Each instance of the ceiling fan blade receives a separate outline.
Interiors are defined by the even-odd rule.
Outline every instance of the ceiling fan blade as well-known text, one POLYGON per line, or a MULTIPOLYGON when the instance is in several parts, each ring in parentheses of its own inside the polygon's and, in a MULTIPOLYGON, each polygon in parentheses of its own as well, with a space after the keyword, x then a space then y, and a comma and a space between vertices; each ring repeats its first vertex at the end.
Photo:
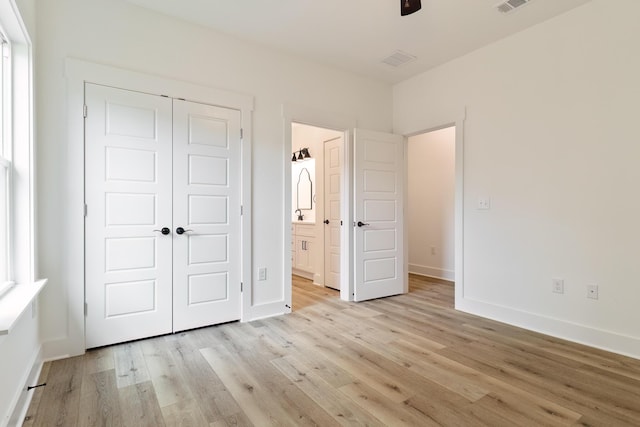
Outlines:
POLYGON ((416 12, 421 9, 421 1, 419 0, 400 0, 401 6, 401 16, 405 16, 416 12))

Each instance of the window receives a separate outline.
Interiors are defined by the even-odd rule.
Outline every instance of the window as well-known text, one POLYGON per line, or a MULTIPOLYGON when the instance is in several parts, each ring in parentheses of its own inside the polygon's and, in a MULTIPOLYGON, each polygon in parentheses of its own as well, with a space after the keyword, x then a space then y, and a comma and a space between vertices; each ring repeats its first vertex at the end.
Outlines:
POLYGON ((35 282, 34 271, 34 203, 32 110, 33 106, 31 42, 16 2, 12 0, 0 0, 0 192, 0 299, 10 298, 14 292, 6 292, 15 284, 31 284, 35 282))

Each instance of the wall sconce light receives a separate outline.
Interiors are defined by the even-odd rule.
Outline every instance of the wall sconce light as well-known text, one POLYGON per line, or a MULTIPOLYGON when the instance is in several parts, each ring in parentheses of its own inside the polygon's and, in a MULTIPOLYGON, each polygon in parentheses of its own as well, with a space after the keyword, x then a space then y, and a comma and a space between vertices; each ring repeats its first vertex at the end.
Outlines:
POLYGON ((292 159, 290 161, 295 162, 299 160, 302 161, 312 157, 311 156, 308 148, 303 148, 301 149, 293 152, 292 159))
POLYGON ((421 9, 421 1, 419 0, 400 0, 401 6, 401 16, 405 16, 416 12, 421 9))

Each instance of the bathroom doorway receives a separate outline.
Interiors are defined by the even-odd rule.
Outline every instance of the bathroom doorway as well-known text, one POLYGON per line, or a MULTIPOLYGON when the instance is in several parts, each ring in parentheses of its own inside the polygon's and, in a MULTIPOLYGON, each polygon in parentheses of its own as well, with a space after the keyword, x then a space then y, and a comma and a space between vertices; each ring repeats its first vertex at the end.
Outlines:
POLYGON ((339 290, 341 282, 341 256, 345 219, 343 218, 344 180, 343 164, 344 156, 344 132, 300 123, 292 122, 291 129, 292 152, 291 157, 291 272, 295 280, 308 280, 314 284, 339 290))

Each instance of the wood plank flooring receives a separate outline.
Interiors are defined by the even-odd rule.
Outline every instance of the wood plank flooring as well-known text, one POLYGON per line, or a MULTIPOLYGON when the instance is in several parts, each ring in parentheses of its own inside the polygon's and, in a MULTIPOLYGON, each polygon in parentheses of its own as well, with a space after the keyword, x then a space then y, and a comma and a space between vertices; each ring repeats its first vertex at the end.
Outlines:
POLYGON ((410 276, 410 294, 355 304, 340 301, 337 291, 322 288, 294 276, 293 314, 243 324, 233 323, 92 350, 83 356, 45 363, 40 380, 48 385, 37 390, 23 426, 321 426, 354 425, 385 426, 556 426, 573 425, 596 426, 640 426, 640 361, 601 351, 454 311, 453 285, 410 276))

